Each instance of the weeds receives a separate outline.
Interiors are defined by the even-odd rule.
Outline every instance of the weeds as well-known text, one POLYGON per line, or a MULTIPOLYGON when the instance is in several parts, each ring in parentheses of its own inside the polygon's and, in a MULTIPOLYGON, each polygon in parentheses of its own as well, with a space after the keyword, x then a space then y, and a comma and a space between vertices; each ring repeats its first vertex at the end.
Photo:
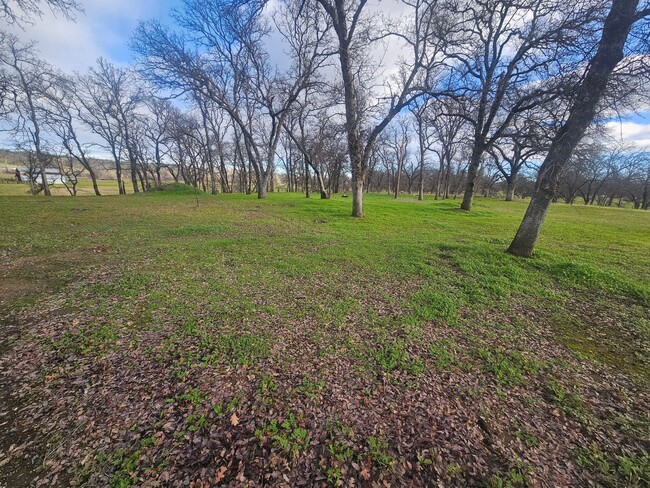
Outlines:
POLYGON ((390 467, 394 460, 388 453, 388 443, 382 436, 376 437, 373 436, 367 439, 370 457, 381 467, 384 468, 390 467))
POLYGON ((542 367, 542 364, 535 360, 527 357, 517 351, 508 352, 498 348, 479 347, 477 351, 478 357, 483 360, 485 364, 484 369, 493 374, 497 383, 509 386, 516 386, 524 383, 527 376, 537 374, 542 367))
POLYGON ((434 361, 435 367, 440 370, 450 370, 457 362, 454 352, 456 345, 454 341, 450 339, 441 339, 430 345, 428 351, 434 361))
POLYGON ((274 446, 280 449, 291 457, 295 457, 309 445, 310 439, 308 432, 305 428, 299 426, 298 422, 294 414, 290 412, 283 421, 272 419, 261 428, 255 430, 255 437, 263 444, 270 439, 274 446))
POLYGON ((576 463, 582 468, 596 473, 602 482, 609 486, 619 486, 629 488, 637 488, 650 486, 650 455, 646 453, 631 455, 618 455, 608 457, 597 445, 593 444, 587 448, 579 448, 576 452, 576 463))
POLYGON ((420 358, 412 357, 409 352, 406 344, 398 341, 394 341, 386 340, 380 341, 376 348, 368 350, 372 362, 377 368, 385 374, 389 374, 399 370, 412 375, 416 376, 422 373, 424 369, 424 361, 420 358))
POLYGON ((551 397, 551 400, 561 409, 567 413, 579 418, 584 418, 584 402, 576 392, 566 390, 557 380, 553 379, 547 383, 547 387, 551 397))

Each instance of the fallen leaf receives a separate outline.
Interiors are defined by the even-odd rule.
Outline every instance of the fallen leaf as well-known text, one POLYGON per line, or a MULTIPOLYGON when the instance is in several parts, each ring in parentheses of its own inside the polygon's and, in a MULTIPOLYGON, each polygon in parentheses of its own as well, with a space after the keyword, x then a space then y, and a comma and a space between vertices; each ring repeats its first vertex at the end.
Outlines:
POLYGON ((221 466, 216 472, 214 482, 216 483, 220 483, 225 477, 225 473, 227 472, 227 468, 225 466, 221 466))
POLYGON ((237 426, 239 423, 239 419, 234 411, 230 419, 231 423, 233 426, 237 426))

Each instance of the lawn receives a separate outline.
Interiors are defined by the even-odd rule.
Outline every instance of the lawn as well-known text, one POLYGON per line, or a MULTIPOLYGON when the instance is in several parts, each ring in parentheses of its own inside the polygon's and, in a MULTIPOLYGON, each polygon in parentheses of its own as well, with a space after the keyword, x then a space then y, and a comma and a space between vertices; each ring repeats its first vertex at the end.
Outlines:
POLYGON ((26 486, 35 480, 62 486, 470 486, 649 486, 650 394, 650 212, 561 205, 552 207, 534 259, 519 259, 504 253, 527 204, 478 198, 472 214, 458 211, 459 202, 367 195, 365 219, 350 218, 351 201, 336 194, 328 202, 293 194, 271 194, 264 202, 245 195, 195 195, 184 191, 95 198, 0 197, 1 252, 0 319, 4 339, 0 346, 1 398, 0 485, 26 486))
MULTIPOLYGON (((30 187, 28 183, 16 184, 0 183, 0 196, 24 196, 30 194, 30 187)), ((98 180, 98 187, 102 195, 115 195, 119 194, 119 189, 115 180, 98 180)), ((79 181, 77 189, 78 196, 94 196, 94 191, 90 180, 83 179, 79 181)), ((57 196, 68 196, 70 195, 65 185, 57 184, 50 187, 52 195, 57 196)), ((127 193, 133 193, 132 186, 129 189, 130 183, 125 186, 127 193)))

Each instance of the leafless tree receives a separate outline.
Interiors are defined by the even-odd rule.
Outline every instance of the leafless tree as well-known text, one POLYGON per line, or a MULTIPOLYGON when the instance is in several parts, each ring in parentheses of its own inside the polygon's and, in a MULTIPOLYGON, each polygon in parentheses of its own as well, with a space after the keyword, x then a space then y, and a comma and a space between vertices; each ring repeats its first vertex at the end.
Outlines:
POLYGON ((439 166, 434 189, 435 199, 441 198, 445 199, 449 198, 452 181, 454 177, 453 168, 456 159, 461 153, 467 138, 468 123, 465 116, 466 109, 461 101, 450 99, 443 99, 429 105, 429 108, 425 115, 429 121, 435 143, 432 147, 433 152, 438 156, 439 166))
POLYGON ((56 158, 56 163, 62 178, 63 184, 71 196, 77 196, 79 177, 83 174, 85 170, 83 166, 79 165, 76 159, 68 155, 64 155, 56 158))
POLYGON ((185 30, 180 34, 173 34, 157 22, 142 23, 133 41, 133 47, 141 56, 141 71, 158 86, 178 91, 197 93, 227 113, 242 138, 246 155, 256 173, 258 198, 265 198, 284 121, 302 91, 309 87, 314 72, 325 59, 323 43, 328 25, 316 9, 302 8, 301 2, 288 2, 275 20, 286 42, 291 60, 291 67, 283 73, 273 65, 264 45, 270 28, 261 15, 266 2, 258 1, 233 3, 223 0, 185 0, 183 11, 176 11, 176 20, 185 30))
POLYGON ((396 115, 421 96, 428 81, 437 74, 439 46, 448 22, 437 0, 422 0, 404 1, 403 6, 409 11, 403 22, 395 25, 387 24, 381 27, 374 25, 368 10, 368 0, 316 0, 332 21, 337 43, 341 78, 343 86, 346 124, 352 184, 352 216, 363 217, 363 188, 374 143, 396 115), (402 43, 404 55, 398 74, 384 86, 385 92, 379 95, 371 89, 375 76, 368 76, 368 70, 372 64, 369 60, 369 51, 378 39, 398 40, 402 43))
POLYGON ((50 99, 53 97, 59 74, 54 69, 36 55, 34 44, 30 43, 23 44, 15 35, 0 33, 0 62, 5 73, 5 81, 11 94, 11 132, 17 142, 27 147, 29 152, 33 152, 35 163, 40 173, 40 185, 45 195, 50 196, 50 190, 46 174, 46 168, 50 160, 50 156, 45 149, 45 116, 50 99))
POLYGON ((536 188, 523 220, 508 250, 512 254, 529 258, 532 254, 549 206, 555 196, 560 176, 597 112, 599 103, 606 92, 610 78, 620 64, 637 50, 643 52, 648 48, 648 41, 646 37, 637 38, 629 35, 636 26, 642 32, 647 32, 650 15, 650 5, 646 2, 639 10, 639 0, 613 0, 609 13, 603 23, 597 51, 589 62, 582 80, 576 88, 567 120, 560 128, 552 141, 548 152, 539 172, 536 188))
POLYGON ((398 163, 395 172, 394 199, 398 198, 401 186, 401 177, 409 155, 410 134, 411 130, 408 119, 404 116, 397 119, 397 124, 393 124, 392 129, 388 131, 386 139, 386 144, 390 151, 389 157, 398 163))
POLYGON ((75 13, 82 10, 81 4, 75 0, 0 0, 0 18, 11 24, 22 24, 31 22, 34 17, 41 17, 44 12, 44 7, 46 7, 56 14, 60 14, 70 19, 74 18, 75 13))
POLYGON ((316 94, 309 89, 304 91, 301 97, 294 105, 288 118, 283 122, 283 126, 288 136, 302 156, 307 172, 313 171, 321 199, 326 199, 330 198, 328 186, 338 192, 338 183, 332 184, 332 179, 338 179, 340 172, 340 158, 337 152, 341 129, 335 122, 336 114, 329 113, 334 104, 328 96, 323 100, 316 99, 316 94), (324 173, 328 169, 330 184, 326 187, 324 173))
POLYGON ((159 98, 154 96, 146 97, 145 103, 148 108, 148 112, 145 116, 140 118, 144 137, 151 152, 151 164, 152 166, 157 188, 162 188, 162 173, 167 167, 167 157, 169 156, 171 135, 172 128, 177 112, 169 100, 159 98))
POLYGON ((130 136, 135 119, 135 109, 141 101, 141 89, 136 83, 131 73, 124 69, 115 66, 103 59, 99 59, 96 67, 90 69, 88 75, 78 77, 78 87, 79 117, 93 133, 100 137, 103 141, 102 147, 112 155, 120 194, 125 194, 122 170, 122 164, 125 154, 128 158, 134 192, 138 189, 136 168, 137 164, 135 149, 130 136))
POLYGON ((456 95, 470 101, 472 109, 464 115, 472 125, 472 145, 465 191, 461 208, 467 211, 471 210, 476 180, 484 155, 506 132, 515 117, 560 95, 565 76, 573 71, 584 58, 583 48, 592 28, 592 23, 599 12, 599 2, 568 3, 562 0, 473 0, 460 2, 450 7, 450 13, 457 20, 445 44, 445 55, 450 71, 448 83, 452 86, 456 95))
POLYGON ((534 158, 541 157, 545 149, 547 137, 550 130, 547 120, 540 120, 534 117, 527 116, 518 118, 514 120, 509 130, 509 135, 495 142, 488 152, 493 157, 493 163, 500 175, 506 181, 505 201, 512 201, 513 199, 520 172, 525 165, 530 164, 534 158))
POLYGON ((418 176, 419 180, 418 195, 418 201, 424 199, 426 159, 427 153, 431 151, 432 147, 431 121, 428 115, 430 108, 430 100, 426 99, 410 107, 410 110, 415 120, 415 125, 418 141, 418 176))

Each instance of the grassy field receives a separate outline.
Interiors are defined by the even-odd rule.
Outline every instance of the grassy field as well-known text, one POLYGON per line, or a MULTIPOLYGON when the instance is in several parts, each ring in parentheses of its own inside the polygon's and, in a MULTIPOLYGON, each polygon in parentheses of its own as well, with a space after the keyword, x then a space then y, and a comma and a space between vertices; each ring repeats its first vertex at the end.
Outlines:
POLYGON ((35 479, 64 486, 283 486, 583 486, 646 486, 650 483, 649 428, 650 334, 650 212, 558 205, 551 209, 535 258, 521 259, 504 254, 525 209, 525 203, 478 199, 472 214, 458 211, 458 202, 368 195, 364 220, 349 218, 351 201, 335 195, 328 202, 289 194, 271 194, 265 202, 245 195, 197 196, 182 192, 95 198, 0 197, 1 319, 5 341, 0 348, 3 391, 13 391, 1 402, 10 430, 0 441, 0 485, 26 486, 35 479))
MULTIPOLYGON (((30 187, 28 183, 21 184, 7 183, 0 183, 0 196, 23 196, 30 195, 30 187)), ((119 192, 116 180, 98 180, 98 185, 100 192, 103 196, 114 195, 118 195, 119 192)), ((94 196, 94 192, 91 180, 79 180, 77 191, 79 196, 94 196)), ((51 185, 51 192, 53 196, 71 196, 64 185, 51 185)), ((129 185, 125 185, 127 193, 133 193, 132 188, 129 188, 129 185)))

